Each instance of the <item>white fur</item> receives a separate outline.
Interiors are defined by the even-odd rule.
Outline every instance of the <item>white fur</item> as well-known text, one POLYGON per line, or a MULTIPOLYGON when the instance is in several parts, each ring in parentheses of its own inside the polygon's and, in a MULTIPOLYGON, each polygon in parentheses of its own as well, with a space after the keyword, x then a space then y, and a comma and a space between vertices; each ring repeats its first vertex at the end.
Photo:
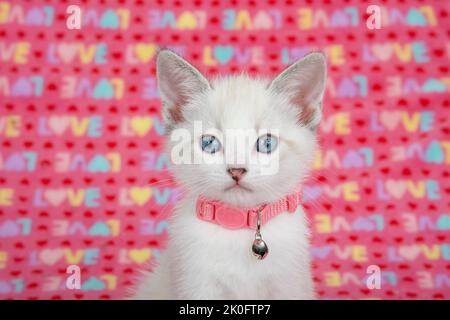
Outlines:
MULTIPOLYGON (((185 189, 185 196, 176 207, 170 221, 170 240, 154 271, 144 274, 133 297, 140 299, 311 299, 315 297, 310 269, 309 236, 305 214, 300 206, 294 214, 283 212, 262 227, 261 232, 269 247, 269 254, 265 260, 258 260, 251 254, 251 246, 255 232, 249 229, 231 230, 198 219, 195 214, 195 203, 198 196, 202 195, 238 206, 252 206, 277 200, 291 192, 303 179, 313 158, 316 146, 315 134, 312 129, 320 118, 320 107, 325 79, 325 64, 322 54, 313 54, 296 63, 272 82, 253 79, 243 75, 216 79, 210 83, 188 63, 169 51, 162 51, 158 58, 158 78, 169 129, 185 128, 194 135, 193 122, 201 119, 205 133, 212 129, 222 132, 228 129, 268 129, 279 130, 279 171, 273 175, 261 175, 257 164, 247 164, 247 173, 241 182, 252 192, 239 189, 223 190, 234 182, 226 171, 226 164, 183 164, 173 166, 172 171, 177 181, 185 189), (313 107, 315 113, 308 123, 299 122, 300 115, 306 107, 313 107), (171 118, 170 108, 181 108, 182 121, 171 118), (301 92, 293 99, 296 83, 300 91, 309 88, 314 92, 301 92), (298 106, 292 101, 304 101, 298 106), (170 82, 175 80, 177 84, 172 87, 170 82)), ((198 154, 202 153, 199 143, 200 136, 194 136, 184 147, 190 147, 198 154)), ((169 141, 167 146, 169 154, 176 143, 169 141)), ((224 152, 217 152, 213 157, 224 157, 224 152)), ((253 147, 244 152, 257 152, 253 147)))

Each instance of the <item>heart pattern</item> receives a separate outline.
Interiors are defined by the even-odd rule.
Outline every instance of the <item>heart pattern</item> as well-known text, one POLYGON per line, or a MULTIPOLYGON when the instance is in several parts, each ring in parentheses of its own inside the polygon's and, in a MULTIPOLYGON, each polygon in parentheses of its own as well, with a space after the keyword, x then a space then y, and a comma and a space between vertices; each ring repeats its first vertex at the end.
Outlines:
POLYGON ((171 210, 181 192, 168 175, 168 157, 164 152, 165 135, 155 74, 155 57, 159 48, 167 47, 183 55, 203 72, 211 76, 245 72, 252 75, 273 77, 292 62, 310 52, 320 50, 326 53, 329 77, 323 107, 323 119, 317 130, 321 147, 314 159, 311 178, 305 182, 303 204, 310 223, 312 268, 318 297, 324 299, 449 299, 450 231, 450 99, 448 82, 450 49, 450 11, 445 1, 435 1, 423 5, 411 0, 383 2, 383 19, 380 30, 368 28, 366 11, 368 4, 351 1, 294 1, 240 2, 238 7, 230 6, 229 1, 120 1, 120 6, 88 0, 79 3, 83 13, 80 30, 67 28, 66 1, 11 1, 0 17, 0 59, 1 63, 0 114, 0 299, 116 299, 125 297, 142 268, 150 268, 160 257, 166 245, 171 210), (81 290, 66 289, 67 267, 80 266, 81 290), (365 282, 377 268, 381 271, 381 288, 371 290, 365 282))

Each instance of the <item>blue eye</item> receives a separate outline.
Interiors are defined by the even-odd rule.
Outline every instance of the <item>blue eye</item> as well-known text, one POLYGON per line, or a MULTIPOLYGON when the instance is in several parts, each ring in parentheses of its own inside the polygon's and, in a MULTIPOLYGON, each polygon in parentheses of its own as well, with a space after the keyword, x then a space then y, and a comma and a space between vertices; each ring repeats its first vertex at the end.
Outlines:
POLYGON ((270 153, 276 149, 278 142, 277 138, 275 137, 270 134, 269 134, 259 137, 256 143, 256 148, 258 152, 266 153, 270 153))
POLYGON ((203 135, 201 138, 201 147, 203 151, 209 153, 213 154, 217 152, 221 149, 221 144, 220 142, 215 136, 211 135, 203 135))

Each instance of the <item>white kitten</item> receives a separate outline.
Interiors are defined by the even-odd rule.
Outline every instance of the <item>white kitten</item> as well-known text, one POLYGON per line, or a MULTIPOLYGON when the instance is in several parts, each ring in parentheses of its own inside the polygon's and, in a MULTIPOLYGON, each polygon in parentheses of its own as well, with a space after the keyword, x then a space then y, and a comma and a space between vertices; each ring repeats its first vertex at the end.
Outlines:
POLYGON ((252 254, 252 243, 255 237, 255 230, 248 228, 233 230, 198 218, 196 212, 196 202, 201 195, 236 207, 252 207, 274 202, 287 196, 300 184, 308 169, 316 148, 315 129, 321 119, 321 110, 326 78, 326 65, 324 56, 319 53, 313 53, 296 62, 270 82, 241 75, 222 78, 209 82, 199 71, 171 51, 164 50, 159 53, 157 60, 157 75, 164 108, 164 114, 169 134, 181 129, 190 134, 191 139, 182 143, 175 141, 168 141, 168 153, 174 155, 173 148, 181 148, 184 154, 191 153, 200 158, 200 163, 172 165, 172 170, 177 181, 185 190, 185 196, 176 207, 170 221, 170 240, 154 271, 144 275, 136 290, 134 298, 145 299, 311 299, 315 296, 310 268, 309 245, 309 235, 306 218, 301 205, 292 213, 282 212, 262 226, 261 233, 271 251, 264 260, 258 260, 252 254), (230 129, 265 130, 277 133, 267 145, 264 141, 260 148, 276 148, 277 152, 262 152, 256 147, 257 139, 244 150, 235 151, 247 155, 264 153, 264 159, 277 165, 278 170, 273 174, 262 174, 262 169, 256 162, 241 163, 238 168, 223 161, 215 164, 205 163, 208 159, 224 160, 227 144, 222 140, 225 132, 230 129), (195 124, 201 121, 202 131, 195 130, 195 124), (230 167, 239 171, 237 179, 230 167), (209 140, 203 143, 205 133, 209 140))

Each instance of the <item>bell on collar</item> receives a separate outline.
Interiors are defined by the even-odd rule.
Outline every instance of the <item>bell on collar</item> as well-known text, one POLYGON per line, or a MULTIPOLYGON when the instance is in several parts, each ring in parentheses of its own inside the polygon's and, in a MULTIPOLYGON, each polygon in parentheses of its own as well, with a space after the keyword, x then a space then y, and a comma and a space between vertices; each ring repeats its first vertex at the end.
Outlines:
POLYGON ((260 231, 261 224, 260 213, 260 209, 258 209, 257 220, 257 227, 255 235, 255 238, 252 245, 252 252, 255 257, 259 260, 262 260, 268 255, 269 251, 268 247, 264 240, 262 238, 260 231))

